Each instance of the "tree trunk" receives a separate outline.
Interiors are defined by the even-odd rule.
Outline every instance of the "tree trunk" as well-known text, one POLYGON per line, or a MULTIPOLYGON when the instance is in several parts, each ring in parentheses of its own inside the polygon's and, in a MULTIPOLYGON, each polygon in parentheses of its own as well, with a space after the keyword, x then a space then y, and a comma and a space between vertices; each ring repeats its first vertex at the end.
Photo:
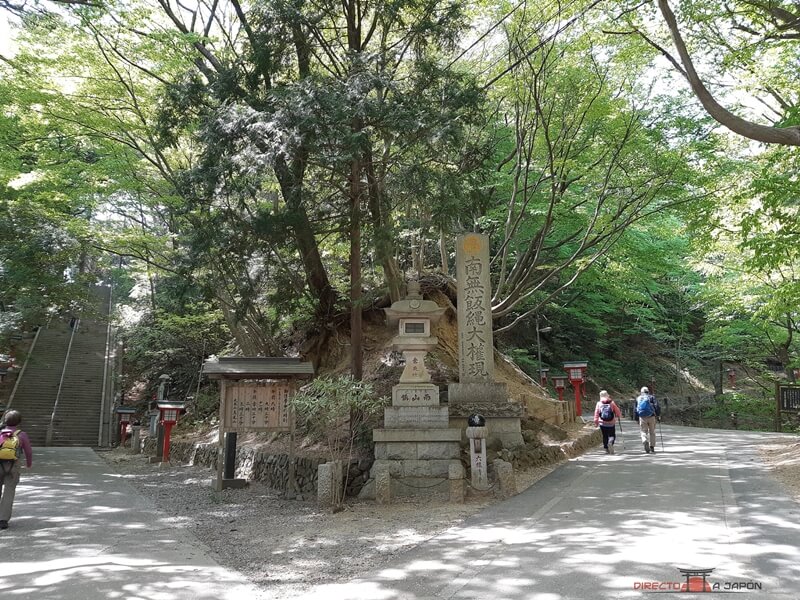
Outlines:
POLYGON ((401 299, 403 291, 403 275, 396 260, 395 253, 394 233, 387 216, 388 209, 384 205, 383 183, 375 168, 372 149, 370 143, 365 143, 365 161, 364 168, 366 173, 368 185, 368 204, 374 231, 376 257, 381 265, 391 301, 395 302, 401 299))
POLYGON ((439 248, 441 263, 441 272, 446 275, 450 274, 449 273, 449 264, 446 241, 445 233, 443 229, 440 229, 440 233, 439 248))
POLYGON ((723 391, 723 362, 721 358, 716 361, 715 367, 713 381, 715 393, 715 397, 720 400, 724 392, 723 391))
MULTIPOLYGON (((351 130, 354 142, 353 157, 350 167, 350 185, 349 189, 351 214, 350 225, 350 292, 351 314, 351 372, 354 379, 361 380, 363 372, 362 307, 361 282, 361 212, 362 190, 361 181, 363 162, 367 145, 362 138, 365 134, 363 130, 364 125, 359 116, 353 115, 351 122, 351 130)), ((357 0, 344 0, 342 4, 347 24, 347 34, 348 48, 355 56, 362 52, 361 25, 361 3, 357 0)), ((357 58, 351 64, 351 75, 361 69, 357 58)))
POLYGON ((225 301, 220 301, 222 313, 229 330, 233 336, 243 355, 246 356, 258 356, 262 354, 254 343, 250 335, 249 336, 236 318, 235 311, 232 310, 225 301))
POLYGON ((334 313, 337 299, 337 294, 329 281, 325 267, 322 261, 317 242, 306 211, 303 205, 301 192, 303 175, 302 159, 295 160, 291 170, 282 158, 276 161, 275 171, 287 209, 292 216, 292 227, 295 239, 304 268, 307 283, 312 295, 317 301, 317 315, 325 320, 334 313))
POLYGON ((354 379, 361 380, 363 373, 362 320, 361 271, 361 233, 360 216, 361 186, 360 182, 361 170, 360 159, 356 158, 351 163, 350 199, 351 205, 350 234, 350 292, 351 314, 351 372, 354 379))

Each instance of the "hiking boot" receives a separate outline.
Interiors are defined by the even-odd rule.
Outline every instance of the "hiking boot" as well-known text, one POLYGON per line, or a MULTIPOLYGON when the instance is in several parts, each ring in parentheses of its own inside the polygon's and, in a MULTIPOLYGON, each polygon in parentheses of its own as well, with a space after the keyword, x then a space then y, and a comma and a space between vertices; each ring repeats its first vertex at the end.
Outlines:
POLYGON ((652 445, 650 449, 651 454, 652 453, 656 453, 655 445, 652 445))
POLYGON ((609 447, 605 446, 604 449, 606 453, 610 453, 609 447))
POLYGON ((0 520, 0 530, 9 528, 8 527, 8 522, 4 520, 0 520))
POLYGON ((615 454, 614 445, 610 446, 608 450, 609 452, 609 454, 613 455, 615 454))
POLYGON ((643 441, 643 446, 646 453, 650 453, 651 450, 649 442, 645 441, 644 443, 643 441))

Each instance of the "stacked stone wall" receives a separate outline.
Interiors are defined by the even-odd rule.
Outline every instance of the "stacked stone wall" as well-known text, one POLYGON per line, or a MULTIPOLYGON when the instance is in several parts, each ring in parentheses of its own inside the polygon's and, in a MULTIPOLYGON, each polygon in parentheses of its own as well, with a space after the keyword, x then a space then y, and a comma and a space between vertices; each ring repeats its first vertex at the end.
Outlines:
MULTIPOLYGON (((259 451, 247 447, 237 448, 236 467, 236 476, 250 480, 258 481, 275 490, 288 491, 288 478, 289 456, 285 454, 276 454, 259 451)), ((177 441, 172 441, 170 445, 170 461, 216 469, 217 453, 217 444, 200 444, 177 441)), ((320 464, 328 462, 324 459, 299 458, 295 458, 295 473, 301 496, 305 498, 315 497, 317 493, 317 469, 320 464)), ((369 472, 373 461, 369 459, 355 459, 350 462, 347 492, 347 496, 357 496, 369 476, 369 472)), ((155 438, 147 438, 144 443, 144 450, 147 454, 156 455, 155 438)))

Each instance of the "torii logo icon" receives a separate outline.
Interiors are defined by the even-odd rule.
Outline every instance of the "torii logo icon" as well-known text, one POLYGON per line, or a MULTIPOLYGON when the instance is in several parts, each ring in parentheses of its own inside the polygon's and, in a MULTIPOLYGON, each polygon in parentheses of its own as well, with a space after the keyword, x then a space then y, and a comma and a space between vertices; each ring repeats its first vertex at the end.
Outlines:
POLYGON ((712 592, 712 587, 706 578, 712 573, 714 569, 691 569, 677 568, 686 579, 686 582, 681 585, 680 592, 712 592))

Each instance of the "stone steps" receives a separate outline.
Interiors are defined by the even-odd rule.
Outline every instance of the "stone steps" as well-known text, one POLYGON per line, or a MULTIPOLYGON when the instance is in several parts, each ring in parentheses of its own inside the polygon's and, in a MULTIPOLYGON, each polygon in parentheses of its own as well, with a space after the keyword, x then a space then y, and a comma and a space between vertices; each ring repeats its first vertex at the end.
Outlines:
POLYGON ((31 438, 32 445, 44 445, 55 402, 58 397, 51 444, 67 446, 97 446, 101 417, 101 409, 105 363, 109 288, 94 288, 96 304, 89 317, 82 317, 74 333, 69 325, 69 318, 55 319, 41 332, 13 401, 13 407, 23 413, 23 428, 31 438), (64 365, 68 347, 70 352, 65 370, 64 365))

